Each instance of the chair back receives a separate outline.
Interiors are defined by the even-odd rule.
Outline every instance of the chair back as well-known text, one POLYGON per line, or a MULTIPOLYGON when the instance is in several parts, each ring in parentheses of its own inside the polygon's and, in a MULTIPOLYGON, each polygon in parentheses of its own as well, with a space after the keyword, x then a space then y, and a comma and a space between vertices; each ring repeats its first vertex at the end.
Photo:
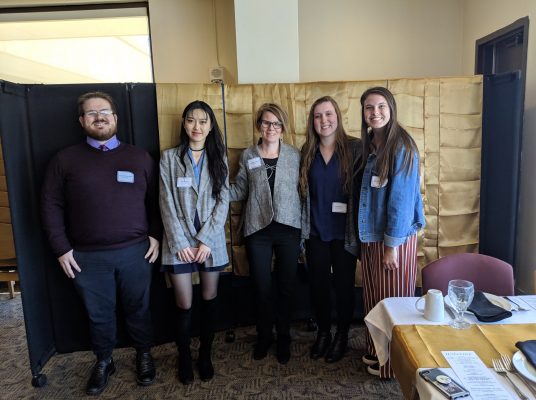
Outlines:
POLYGON ((473 282, 475 289, 500 296, 511 295, 515 295, 514 286, 514 282, 513 269, 511 265, 499 259, 485 255, 473 253, 460 253, 446 256, 432 262, 422 269, 422 284, 423 294, 427 293, 428 289, 438 289, 442 291, 445 296, 448 292, 448 281, 455 279, 461 279, 473 282))

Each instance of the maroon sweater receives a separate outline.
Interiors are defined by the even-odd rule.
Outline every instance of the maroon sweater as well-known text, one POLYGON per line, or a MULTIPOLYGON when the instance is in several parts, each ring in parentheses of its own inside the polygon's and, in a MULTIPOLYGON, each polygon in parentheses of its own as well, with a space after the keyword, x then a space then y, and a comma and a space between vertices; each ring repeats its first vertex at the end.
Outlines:
POLYGON ((161 224, 158 206, 158 173, 155 163, 146 151, 129 144, 121 143, 118 148, 104 152, 94 148, 85 142, 60 151, 51 161, 46 173, 42 191, 42 216, 43 224, 54 254, 59 257, 72 249, 82 251, 108 250, 125 247, 146 239, 148 235, 160 240, 161 234, 161 224))

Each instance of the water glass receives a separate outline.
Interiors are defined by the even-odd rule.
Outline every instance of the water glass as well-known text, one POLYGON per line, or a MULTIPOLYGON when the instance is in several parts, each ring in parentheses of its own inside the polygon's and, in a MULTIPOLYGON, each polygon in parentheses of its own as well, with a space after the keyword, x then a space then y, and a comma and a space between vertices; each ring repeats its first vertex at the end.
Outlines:
POLYGON ((464 314, 474 297, 474 286, 472 282, 464 280, 451 280, 448 284, 448 294, 450 302, 456 311, 457 313, 456 317, 449 325, 456 329, 469 329, 470 323, 464 319, 464 314))

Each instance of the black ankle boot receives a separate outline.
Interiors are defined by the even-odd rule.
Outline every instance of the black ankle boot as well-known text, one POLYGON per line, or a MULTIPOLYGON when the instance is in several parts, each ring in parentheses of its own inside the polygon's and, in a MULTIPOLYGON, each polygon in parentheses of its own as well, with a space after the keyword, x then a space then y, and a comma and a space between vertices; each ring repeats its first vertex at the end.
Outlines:
POLYGON ((318 332, 317 335, 316 340, 311 349, 310 357, 315 360, 323 357, 327 350, 331 342, 331 334, 328 330, 328 332, 318 332))
POLYGON ((290 347, 291 339, 289 334, 278 334, 277 339, 277 359, 280 364, 287 364, 290 359, 291 354, 290 353, 290 347))
POLYGON ((177 330, 176 342, 178 350, 178 375, 180 382, 186 385, 193 384, 194 378, 190 346, 191 336, 191 309, 186 310, 178 308, 176 324, 177 330))
POLYGON ((136 379, 138 384, 141 386, 147 386, 151 385, 154 381, 156 375, 156 371, 152 357, 150 351, 139 351, 136 356, 136 371, 137 375, 136 379))
POLYGON ((337 331, 333 341, 327 352, 325 359, 326 363, 333 363, 339 361, 343 357, 347 347, 348 339, 348 332, 343 332, 337 331))
POLYGON ((201 380, 208 381, 212 379, 214 375, 214 369, 211 358, 213 339, 214 341, 214 335, 216 322, 217 306, 217 298, 209 300, 202 300, 201 307, 201 318, 200 341, 198 364, 198 368, 201 380))
POLYGON ((115 366, 112 358, 111 357, 105 360, 98 360, 95 364, 93 368, 92 373, 86 387, 86 394, 91 395, 97 395, 101 393, 106 387, 108 383, 108 379, 115 371, 115 366))

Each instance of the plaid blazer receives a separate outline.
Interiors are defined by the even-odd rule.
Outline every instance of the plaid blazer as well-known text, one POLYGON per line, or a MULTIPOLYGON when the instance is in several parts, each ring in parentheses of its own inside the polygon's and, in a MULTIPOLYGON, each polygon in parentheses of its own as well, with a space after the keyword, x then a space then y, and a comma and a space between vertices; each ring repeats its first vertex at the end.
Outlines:
POLYGON ((170 265, 182 263, 177 257, 177 252, 187 247, 198 247, 200 242, 211 248, 211 254, 205 263, 205 267, 221 266, 229 263, 226 244, 225 227, 229 205, 229 189, 228 176, 221 191, 219 200, 214 199, 212 195, 212 186, 207 164, 207 160, 203 161, 199 188, 196 187, 194 173, 191 161, 186 153, 184 157, 184 167, 180 160, 180 148, 177 147, 163 151, 160 163, 160 176, 159 199, 164 231, 162 243, 162 264, 170 265), (201 229, 197 231, 194 225, 194 220, 196 210, 201 224, 201 229))

